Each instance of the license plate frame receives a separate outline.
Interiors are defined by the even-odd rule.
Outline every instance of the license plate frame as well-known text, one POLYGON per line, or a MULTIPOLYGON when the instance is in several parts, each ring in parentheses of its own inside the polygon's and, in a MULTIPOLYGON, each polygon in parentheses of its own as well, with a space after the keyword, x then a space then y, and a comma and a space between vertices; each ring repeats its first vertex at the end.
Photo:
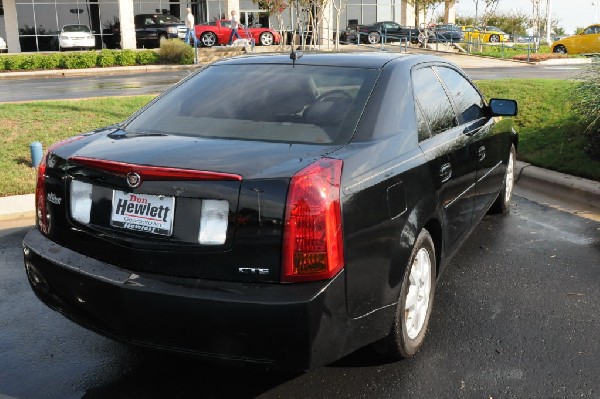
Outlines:
POLYGON ((175 207, 175 197, 161 195, 139 194, 117 190, 113 190, 111 214, 110 215, 110 225, 117 228, 133 232, 139 232, 162 236, 171 236, 173 233, 173 227, 175 207))

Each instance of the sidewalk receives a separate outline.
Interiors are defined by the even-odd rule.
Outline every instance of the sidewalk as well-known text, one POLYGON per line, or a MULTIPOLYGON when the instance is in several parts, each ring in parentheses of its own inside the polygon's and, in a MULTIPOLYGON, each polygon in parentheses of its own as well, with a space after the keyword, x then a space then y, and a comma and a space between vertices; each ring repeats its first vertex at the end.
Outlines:
MULTIPOLYGON (((569 201, 574 200, 585 205, 600 216, 600 183, 594 181, 544 169, 522 162, 516 162, 516 175, 517 187, 528 191, 540 192, 551 197, 569 201)), ((4 197, 0 197, 0 222, 18 219, 30 219, 33 224, 35 213, 34 194, 4 197)))

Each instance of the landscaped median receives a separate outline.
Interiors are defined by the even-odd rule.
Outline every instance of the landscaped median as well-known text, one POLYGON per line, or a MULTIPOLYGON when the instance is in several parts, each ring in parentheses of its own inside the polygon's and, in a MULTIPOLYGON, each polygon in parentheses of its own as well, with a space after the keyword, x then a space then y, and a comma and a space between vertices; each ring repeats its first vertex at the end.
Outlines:
MULTIPOLYGON (((600 181, 600 160, 594 160, 584 149, 587 141, 583 120, 570 109, 570 90, 580 83, 570 81, 541 79, 484 80, 477 83, 488 98, 515 98, 519 103, 519 116, 515 119, 520 138, 518 153, 519 159, 538 166, 589 179, 600 181)), ((35 188, 35 170, 30 165, 30 143, 40 141, 45 149, 52 143, 73 135, 124 120, 136 110, 152 99, 152 96, 133 96, 71 101, 67 100, 8 104, 0 104, 0 124, 2 131, 0 138, 0 167, 2 174, 0 181, 0 196, 33 193, 35 188)))
POLYGON ((148 49, 142 50, 113 50, 66 52, 20 54, 6 54, 0 55, 0 71, 19 71, 65 69, 76 69, 102 67, 166 64, 193 64, 195 59, 194 54, 194 49, 179 39, 164 40, 157 51, 148 49))

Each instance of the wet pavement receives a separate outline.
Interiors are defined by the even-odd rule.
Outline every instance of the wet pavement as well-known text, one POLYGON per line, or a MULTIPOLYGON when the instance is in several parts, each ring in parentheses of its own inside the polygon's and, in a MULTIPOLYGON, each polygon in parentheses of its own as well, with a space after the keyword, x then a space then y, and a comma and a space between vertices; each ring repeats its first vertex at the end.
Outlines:
POLYGON ((259 397, 264 398, 430 398, 437 397, 470 398, 576 397, 593 398, 600 396, 600 343, 596 337, 600 328, 600 224, 517 196, 508 216, 487 216, 452 261, 438 282, 432 318, 424 347, 413 359, 390 363, 374 355, 370 348, 362 349, 331 365, 303 373, 264 370, 202 363, 196 359, 131 349, 79 327, 39 302, 28 285, 23 267, 20 242, 30 227, 0 225, 0 396, 19 398, 231 398, 259 397))
MULTIPOLYGON (((12 102, 42 100, 74 99, 104 96, 118 96, 152 94, 161 93, 183 78, 194 72, 197 67, 191 66, 185 69, 170 69, 163 71, 153 71, 133 72, 136 68, 131 68, 131 72, 119 71, 115 72, 99 69, 81 70, 85 75, 66 75, 62 77, 24 77, 16 79, 2 79, 0 86, 0 102, 12 102)), ((455 63, 465 70, 470 77, 476 80, 487 79, 518 78, 538 78, 571 79, 580 75, 586 64, 572 65, 534 65, 498 59, 475 57, 458 54, 446 53, 437 53, 411 48, 410 53, 422 53, 441 56, 455 63)), ((392 51, 398 51, 398 47, 388 48, 392 51)))

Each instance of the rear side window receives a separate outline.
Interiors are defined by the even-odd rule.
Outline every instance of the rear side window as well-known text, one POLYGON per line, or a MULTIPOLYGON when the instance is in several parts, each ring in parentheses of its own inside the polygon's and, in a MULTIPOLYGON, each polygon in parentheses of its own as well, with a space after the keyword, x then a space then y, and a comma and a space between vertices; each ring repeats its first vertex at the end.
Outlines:
MULTIPOLYGON (((453 127, 457 126, 455 114, 450 101, 443 87, 430 67, 413 70, 412 77, 414 94, 422 113, 417 112, 418 118, 420 114, 429 126, 432 135, 436 135, 453 127)), ((419 131, 424 122, 418 120, 419 131)), ((421 140, 422 133, 420 130, 419 135, 421 140)))
POLYGON ((334 144, 347 143, 352 135, 379 74, 379 70, 372 69, 300 65, 256 64, 230 65, 210 66, 157 100, 128 124, 125 130, 132 133, 156 133, 218 138, 316 144, 334 144))
POLYGON ((467 79, 455 70, 447 67, 436 67, 436 70, 448 89, 458 109, 458 112, 462 123, 467 123, 484 117, 484 102, 482 97, 467 79))

